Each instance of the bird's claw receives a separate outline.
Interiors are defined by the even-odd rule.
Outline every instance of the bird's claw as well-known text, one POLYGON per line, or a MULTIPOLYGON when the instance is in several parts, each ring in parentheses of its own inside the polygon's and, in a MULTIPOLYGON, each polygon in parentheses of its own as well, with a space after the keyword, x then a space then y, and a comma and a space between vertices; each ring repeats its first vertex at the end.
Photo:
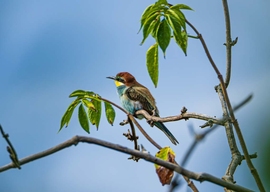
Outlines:
POLYGON ((152 128, 154 125, 154 121, 152 120, 147 120, 147 122, 152 128))
POLYGON ((121 122, 120 123, 121 126, 123 126, 129 123, 128 119, 124 120, 121 122))

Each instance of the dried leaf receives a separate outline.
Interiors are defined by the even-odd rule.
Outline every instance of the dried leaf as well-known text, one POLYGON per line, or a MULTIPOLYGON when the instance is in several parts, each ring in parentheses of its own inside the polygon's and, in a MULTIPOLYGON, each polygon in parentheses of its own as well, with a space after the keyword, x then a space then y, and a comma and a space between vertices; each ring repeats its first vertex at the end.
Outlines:
MULTIPOLYGON (((174 174, 174 171, 171 170, 159 165, 155 164, 156 172, 162 185, 166 185, 165 184, 169 185, 171 181, 174 174)), ((170 162, 176 164, 175 159, 175 154, 173 150, 169 147, 165 147, 160 150, 160 151, 156 153, 156 157, 168 162, 170 162)))

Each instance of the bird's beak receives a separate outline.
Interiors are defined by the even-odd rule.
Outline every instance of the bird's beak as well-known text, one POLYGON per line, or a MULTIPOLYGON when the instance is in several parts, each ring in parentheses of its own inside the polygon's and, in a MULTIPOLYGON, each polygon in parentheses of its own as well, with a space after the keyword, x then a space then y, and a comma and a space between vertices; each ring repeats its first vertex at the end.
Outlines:
POLYGON ((115 77, 105 77, 109 79, 115 80, 115 77))

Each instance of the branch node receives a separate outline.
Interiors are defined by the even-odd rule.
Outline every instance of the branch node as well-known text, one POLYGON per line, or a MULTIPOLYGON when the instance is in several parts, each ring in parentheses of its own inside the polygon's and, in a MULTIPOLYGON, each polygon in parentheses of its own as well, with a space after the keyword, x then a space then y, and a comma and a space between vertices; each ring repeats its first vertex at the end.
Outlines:
POLYGON ((235 40, 234 40, 230 42, 231 46, 235 46, 233 45, 237 44, 238 40, 238 37, 236 37, 235 40))
POLYGON ((134 137, 131 133, 129 129, 128 128, 128 133, 123 133, 123 134, 128 140, 133 141, 136 139, 136 141, 139 137, 138 136, 134 137))
POLYGON ((182 115, 187 112, 187 108, 184 106, 181 111, 181 115, 182 115))

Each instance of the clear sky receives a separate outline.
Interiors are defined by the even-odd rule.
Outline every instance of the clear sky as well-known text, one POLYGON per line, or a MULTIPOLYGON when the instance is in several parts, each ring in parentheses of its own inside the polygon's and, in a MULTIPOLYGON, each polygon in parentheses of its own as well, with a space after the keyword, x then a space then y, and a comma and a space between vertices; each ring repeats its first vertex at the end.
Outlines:
MULTIPOLYGON (((189 111, 220 117, 222 113, 219 100, 214 88, 218 83, 217 77, 210 65, 198 40, 190 39, 186 58, 173 41, 167 51, 166 59, 160 58, 160 70, 158 88, 154 87, 147 73, 145 62, 145 52, 154 41, 149 39, 141 46, 142 33, 138 34, 140 16, 145 8, 155 1, 125 1, 121 0, 109 1, 103 0, 97 1, 36 1, 32 0, 18 1, 0 1, 0 122, 8 134, 20 158, 42 151, 60 143, 76 135, 90 136, 132 148, 133 144, 125 139, 122 135, 129 127, 119 127, 118 123, 127 117, 118 110, 114 126, 110 126, 103 115, 98 132, 93 125, 89 135, 80 128, 77 117, 77 109, 71 120, 69 127, 58 133, 61 117, 72 100, 67 96, 73 91, 78 89, 91 90, 116 103, 120 104, 113 81, 104 78, 126 70, 133 74, 138 81, 149 88, 157 101, 161 116, 177 115, 184 105, 189 111)), ((22 166, 21 170, 12 169, 0 174, 0 191, 12 192, 23 191, 38 191, 42 192, 61 191, 71 192, 76 191, 167 191, 167 186, 162 187, 156 175, 153 165, 141 159, 138 163, 127 160, 128 156, 124 154, 93 145, 80 144, 45 158, 22 166)), ((269 1, 264 0, 258 1, 252 0, 243 2, 237 1, 229 1, 233 38, 239 37, 238 43, 233 49, 233 62, 231 82, 228 90, 231 102, 235 105, 244 99, 248 94, 253 93, 254 97, 251 102, 236 113, 250 153, 258 152, 259 158, 253 161, 260 174, 265 167, 259 159, 264 152, 262 148, 269 136, 269 130, 265 125, 269 118, 269 100, 270 50, 269 1)), ((221 1, 181 1, 171 0, 172 4, 185 3, 196 11, 185 11, 187 19, 202 33, 213 57, 221 72, 225 75, 225 32, 223 10, 221 1)), ((231 158, 225 135, 224 128, 220 127, 199 145, 186 166, 191 171, 208 173, 218 177, 223 177, 231 158)), ((166 123, 166 125, 179 141, 179 145, 173 146, 163 133, 157 129, 151 128, 144 121, 140 121, 150 135, 162 146, 170 145, 177 154, 176 159, 180 161, 193 139, 188 128, 191 124, 197 133, 203 131, 198 127, 205 122, 194 120, 166 123)), ((245 161, 236 171, 235 176, 236 183, 258 191, 245 161)), ((6 142, 0 138, 0 167, 10 162, 6 149, 6 142)), ((222 191, 222 188, 205 182, 194 182, 201 191, 222 191)), ((138 131, 139 141, 154 155, 156 150, 138 131)), ((188 29, 189 34, 194 35, 194 32, 188 29)), ((186 187, 182 187, 180 191, 186 191, 186 187)), ((267 179, 262 178, 266 186, 267 179)))

